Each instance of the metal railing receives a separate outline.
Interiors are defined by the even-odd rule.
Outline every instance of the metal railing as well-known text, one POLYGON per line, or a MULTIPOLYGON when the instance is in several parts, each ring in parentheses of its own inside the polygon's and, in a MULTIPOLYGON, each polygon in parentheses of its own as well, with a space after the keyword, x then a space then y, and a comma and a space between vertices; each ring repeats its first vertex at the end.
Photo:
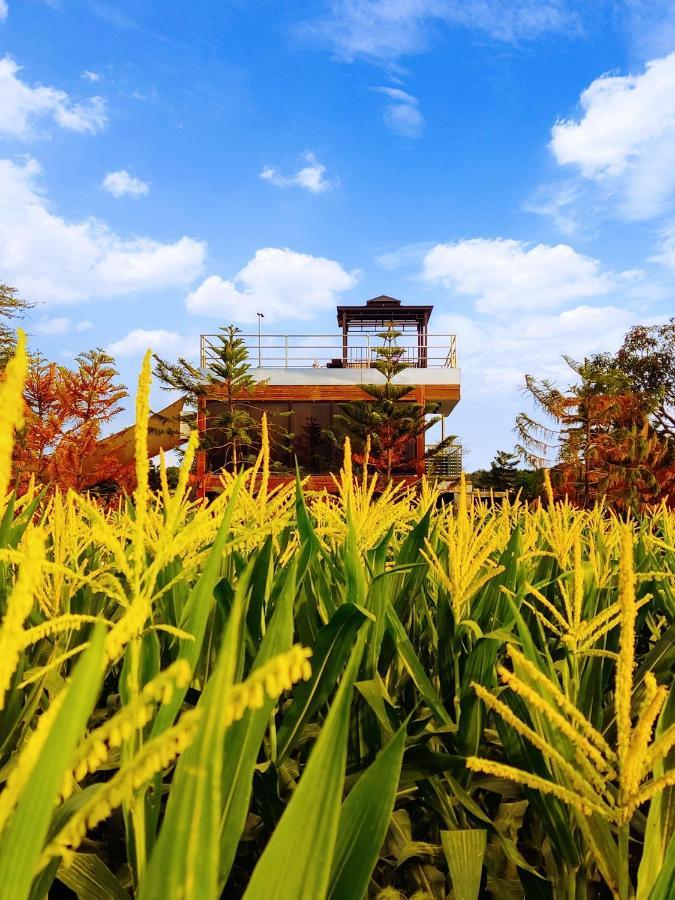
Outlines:
MULTIPOLYGON (((341 335, 310 335, 242 334, 238 336, 245 341, 251 366, 265 368, 369 368, 378 360, 377 348, 382 346, 382 340, 376 335, 358 334, 358 344, 349 342, 345 352, 341 335)), ((422 344, 418 343, 417 335, 403 335, 398 345, 401 352, 401 361, 414 368, 457 368, 456 334, 428 334, 426 342, 422 344)), ((200 367, 205 370, 212 361, 219 359, 218 349, 221 345, 220 334, 202 334, 200 340, 200 367)))
POLYGON ((459 478, 461 475, 463 462, 461 445, 455 445, 453 444, 441 450, 436 454, 426 460, 425 468, 427 476, 432 476, 440 478, 459 478))

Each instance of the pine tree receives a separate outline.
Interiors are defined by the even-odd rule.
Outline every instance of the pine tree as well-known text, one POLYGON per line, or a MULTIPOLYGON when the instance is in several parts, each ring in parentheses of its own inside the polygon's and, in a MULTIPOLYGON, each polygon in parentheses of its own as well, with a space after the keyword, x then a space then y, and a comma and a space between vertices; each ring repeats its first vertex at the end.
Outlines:
POLYGON ((408 367, 403 360, 404 349, 395 343, 402 334, 390 323, 386 331, 378 334, 384 343, 375 350, 376 359, 371 366, 384 376, 384 384, 362 384, 361 389, 373 399, 339 404, 340 412, 333 417, 333 428, 325 432, 337 446, 343 446, 344 436, 349 436, 353 449, 353 459, 359 464, 364 464, 368 450, 368 460, 371 465, 390 479, 394 470, 401 467, 414 440, 440 420, 440 416, 429 417, 438 410, 438 403, 419 404, 402 402, 402 398, 411 391, 412 386, 393 383, 393 379, 408 367))
POLYGON ((321 473, 329 466, 331 459, 331 444, 320 424, 316 418, 310 417, 305 424, 301 432, 294 440, 293 447, 299 463, 302 468, 311 474, 321 473))
POLYGON ((266 384, 252 376, 247 347, 239 329, 233 325, 221 328, 216 340, 211 347, 212 353, 205 373, 182 357, 175 363, 168 362, 155 355, 155 373, 165 389, 177 390, 184 394, 187 406, 193 410, 183 418, 194 429, 196 422, 196 409, 206 396, 211 386, 218 385, 218 394, 225 406, 225 412, 208 417, 205 430, 201 436, 202 449, 222 452, 224 468, 233 472, 243 463, 250 461, 260 429, 260 422, 252 413, 247 398, 251 398, 257 385, 266 384))
POLYGON ((495 457, 491 463, 490 470, 486 473, 485 480, 486 485, 496 491, 500 491, 513 492, 517 483, 518 457, 514 454, 504 451, 498 451, 495 457))

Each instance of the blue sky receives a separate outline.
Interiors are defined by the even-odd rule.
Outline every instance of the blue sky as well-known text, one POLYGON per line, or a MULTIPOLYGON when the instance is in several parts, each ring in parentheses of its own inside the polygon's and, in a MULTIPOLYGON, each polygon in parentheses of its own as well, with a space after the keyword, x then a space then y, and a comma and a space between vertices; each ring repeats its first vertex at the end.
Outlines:
POLYGON ((132 385, 145 346, 169 357, 196 353, 197 335, 232 321, 251 331, 260 310, 270 331, 304 333, 333 331, 335 302, 356 303, 381 293, 435 306, 431 330, 457 332, 464 397, 447 424, 468 446, 468 469, 487 464, 497 449, 511 449, 525 372, 568 379, 561 357, 615 349, 632 323, 661 321, 675 313, 675 8, 670 0, 354 0, 281 3, 251 0, 202 0, 191 4, 90 0, 0 0, 0 277, 38 305, 27 321, 33 347, 66 364, 79 351, 100 345, 113 351, 126 384, 132 385))

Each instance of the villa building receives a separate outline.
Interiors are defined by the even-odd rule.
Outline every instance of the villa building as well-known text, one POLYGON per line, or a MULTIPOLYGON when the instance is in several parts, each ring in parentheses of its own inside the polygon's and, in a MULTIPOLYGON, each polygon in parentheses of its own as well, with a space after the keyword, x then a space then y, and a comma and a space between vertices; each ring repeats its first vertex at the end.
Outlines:
MULTIPOLYGON (((333 335, 243 334, 256 384, 254 391, 239 400, 259 419, 265 411, 273 436, 272 455, 279 473, 270 478, 273 485, 294 478, 295 459, 310 489, 333 489, 332 473, 340 469, 342 453, 325 435, 343 402, 372 400, 361 385, 384 382, 384 376, 372 366, 377 359, 376 348, 382 345, 380 334, 391 325, 402 334, 397 342, 407 367, 395 377, 395 383, 411 387, 403 402, 436 403, 443 424, 460 399, 460 373, 457 365, 456 335, 432 333, 428 328, 433 306, 407 305, 389 296, 379 296, 361 305, 337 306, 338 333, 333 335)), ((435 458, 430 470, 425 442, 430 432, 412 440, 393 480, 410 484, 420 479, 425 472, 448 479, 457 478, 461 469, 461 455, 458 446, 435 458)), ((213 448, 200 451, 197 462, 196 487, 201 495, 218 491, 224 457, 215 440, 213 448)), ((223 389, 216 383, 210 384, 198 413, 198 430, 210 429, 224 410, 223 389)), ((218 335, 201 335, 200 366, 205 373, 216 357, 218 335)))

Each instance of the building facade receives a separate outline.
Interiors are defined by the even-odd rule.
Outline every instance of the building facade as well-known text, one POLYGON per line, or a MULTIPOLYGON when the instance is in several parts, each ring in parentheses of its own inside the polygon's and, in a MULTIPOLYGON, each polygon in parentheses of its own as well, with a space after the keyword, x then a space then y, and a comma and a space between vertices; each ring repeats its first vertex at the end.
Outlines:
MULTIPOLYGON (((443 422, 460 400, 460 372, 458 367, 455 335, 434 333, 428 330, 433 307, 406 305, 395 298, 380 296, 358 306, 337 306, 338 333, 330 335, 295 335, 259 333, 240 336, 245 340, 255 386, 251 392, 236 399, 256 419, 266 414, 272 437, 273 484, 295 478, 295 460, 310 489, 334 488, 331 473, 339 471, 343 452, 324 433, 331 428, 343 402, 373 401, 362 385, 384 383, 384 377, 373 365, 378 359, 377 348, 383 345, 382 334, 389 326, 401 333, 396 342, 406 368, 395 376, 394 383, 411 386, 401 402, 434 403, 443 422)), ((412 484, 426 472, 447 478, 457 477, 461 463, 458 447, 437 457, 430 466, 426 460, 428 433, 411 441, 395 471, 394 480, 412 484)), ((220 473, 227 462, 227 453, 215 436, 199 454, 197 464, 197 491, 202 495, 220 490, 220 473)), ((225 408, 224 389, 216 382, 209 384, 198 413, 198 430, 211 433, 225 408)), ((201 335, 201 369, 206 374, 217 356, 218 335, 201 335)))

